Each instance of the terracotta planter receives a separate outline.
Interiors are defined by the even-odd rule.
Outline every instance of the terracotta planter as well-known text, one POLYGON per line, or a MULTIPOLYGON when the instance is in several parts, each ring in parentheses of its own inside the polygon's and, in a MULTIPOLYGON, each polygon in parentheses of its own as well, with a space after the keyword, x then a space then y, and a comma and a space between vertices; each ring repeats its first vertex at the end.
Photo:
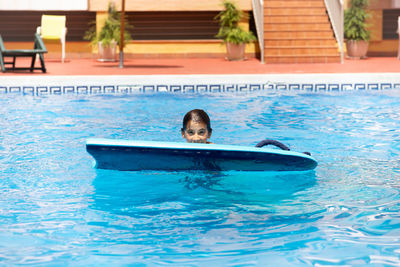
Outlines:
POLYGON ((360 40, 346 40, 346 42, 347 54, 350 59, 359 59, 366 58, 367 53, 368 49, 368 44, 370 44, 366 41, 360 40))
POLYGON ((245 49, 246 43, 237 45, 232 43, 226 43, 227 53, 227 59, 233 61, 237 61, 244 60, 245 56, 245 49))
POLYGON ((116 52, 117 42, 111 42, 110 45, 106 46, 105 46, 100 42, 99 41, 98 46, 99 56, 98 61, 104 62, 107 61, 107 62, 112 61, 112 62, 116 61, 116 57, 117 53, 116 52))

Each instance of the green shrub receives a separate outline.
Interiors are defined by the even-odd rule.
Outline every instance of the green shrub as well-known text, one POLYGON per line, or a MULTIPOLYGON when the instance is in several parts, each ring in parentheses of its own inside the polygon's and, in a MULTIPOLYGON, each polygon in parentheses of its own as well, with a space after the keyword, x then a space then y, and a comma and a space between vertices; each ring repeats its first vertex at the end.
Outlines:
POLYGON ((233 2, 232 2, 226 0, 223 2, 224 8, 219 14, 214 18, 219 21, 220 26, 218 34, 217 33, 216 38, 221 39, 225 42, 228 42, 236 44, 249 43, 257 39, 251 31, 246 31, 242 29, 239 25, 241 19, 245 18, 245 14, 240 10, 236 6, 233 2))
MULTIPOLYGON (((98 42, 102 42, 103 46, 108 46, 114 41, 120 45, 121 29, 121 14, 116 9, 114 3, 109 3, 108 10, 108 15, 101 29, 97 34, 96 29, 96 21, 90 23, 91 27, 85 34, 84 39, 91 41, 92 45, 97 45, 98 42)), ((125 20, 124 27, 125 25, 124 36, 124 46, 131 40, 131 36, 128 31, 128 30, 133 28, 133 26, 129 25, 125 16, 125 20)))
POLYGON ((368 4, 368 0, 351 0, 349 9, 345 10, 344 19, 344 35, 346 39, 351 40, 361 40, 368 41, 370 38, 370 33, 367 29, 366 21, 369 16, 366 11, 366 8, 368 4))

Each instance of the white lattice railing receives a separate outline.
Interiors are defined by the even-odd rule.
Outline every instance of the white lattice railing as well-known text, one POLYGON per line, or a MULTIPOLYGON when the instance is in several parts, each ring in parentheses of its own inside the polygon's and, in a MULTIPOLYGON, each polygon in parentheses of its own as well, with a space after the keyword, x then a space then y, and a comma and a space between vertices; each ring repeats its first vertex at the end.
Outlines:
POLYGON ((340 50, 341 56, 341 63, 343 63, 344 57, 344 1, 342 0, 324 0, 328 13, 335 36, 340 50))
POLYGON ((261 55, 261 62, 264 63, 264 23, 263 4, 263 0, 252 0, 253 12, 256 27, 257 33, 257 37, 260 49, 261 55))

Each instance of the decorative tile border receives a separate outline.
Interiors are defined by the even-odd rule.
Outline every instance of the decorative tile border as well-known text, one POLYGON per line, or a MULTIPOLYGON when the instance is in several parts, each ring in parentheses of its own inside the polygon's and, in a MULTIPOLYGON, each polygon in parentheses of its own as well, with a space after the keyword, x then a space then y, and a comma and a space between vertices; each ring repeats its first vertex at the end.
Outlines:
POLYGON ((254 92, 252 91, 293 91, 316 92, 329 92, 340 91, 363 90, 381 90, 400 89, 400 83, 357 83, 351 84, 347 83, 343 84, 321 83, 315 84, 284 83, 280 84, 204 84, 200 85, 188 84, 181 85, 177 84, 165 85, 117 85, 113 86, 107 85, 103 86, 95 85, 89 85, 41 86, 0 86, 0 94, 27 95, 37 96, 54 95, 108 95, 113 94, 117 95, 130 94, 153 93, 217 93, 254 92))
POLYGON ((29 77, 0 77, 0 95, 30 95, 34 96, 57 95, 115 95, 155 93, 195 94, 200 93, 229 93, 263 91, 293 91, 316 92, 333 92, 359 90, 400 90, 400 74, 366 74, 308 75, 209 75, 155 76, 107 76, 103 77, 93 76, 71 76, 43 77, 39 80, 29 77))

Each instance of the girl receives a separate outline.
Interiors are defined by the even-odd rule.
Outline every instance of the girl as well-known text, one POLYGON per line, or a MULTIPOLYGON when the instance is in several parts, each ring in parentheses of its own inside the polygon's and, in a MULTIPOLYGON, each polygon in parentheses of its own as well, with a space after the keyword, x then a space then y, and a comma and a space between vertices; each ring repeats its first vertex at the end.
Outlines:
POLYGON ((181 130, 182 137, 191 143, 204 143, 211 144, 206 140, 211 137, 212 130, 209 117, 206 112, 200 109, 195 109, 190 111, 184 116, 183 123, 183 127, 181 130))

